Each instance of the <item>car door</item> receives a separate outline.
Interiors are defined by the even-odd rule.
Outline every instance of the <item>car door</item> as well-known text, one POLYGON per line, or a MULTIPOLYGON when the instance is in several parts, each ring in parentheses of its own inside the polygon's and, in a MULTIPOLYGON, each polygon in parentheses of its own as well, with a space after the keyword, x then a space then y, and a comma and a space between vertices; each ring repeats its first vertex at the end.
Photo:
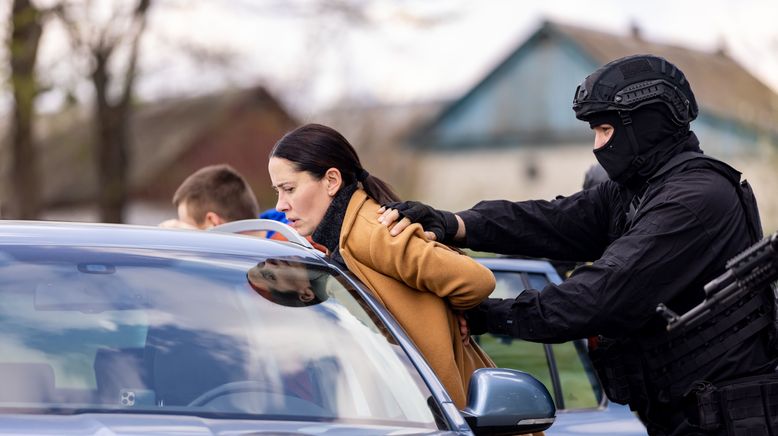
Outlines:
MULTIPOLYGON (((477 338, 480 345, 492 358, 498 367, 512 368, 528 372, 545 384, 551 393, 557 408, 557 421, 546 433, 550 435, 584 434, 647 435, 645 428, 627 407, 608 402, 588 355, 586 340, 571 341, 559 344, 543 344, 530 342, 506 336, 486 334, 477 338)), ((527 289, 541 290, 550 283, 561 283, 561 279, 549 262, 542 261, 515 259, 482 259, 483 263, 494 272, 496 280, 496 287, 490 298, 514 298, 527 289)))

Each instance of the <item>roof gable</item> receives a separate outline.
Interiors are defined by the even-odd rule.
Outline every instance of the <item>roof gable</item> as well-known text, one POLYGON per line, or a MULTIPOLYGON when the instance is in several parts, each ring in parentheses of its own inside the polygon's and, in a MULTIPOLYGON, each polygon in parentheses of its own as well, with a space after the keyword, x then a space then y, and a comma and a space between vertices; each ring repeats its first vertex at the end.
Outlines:
POLYGON ((541 29, 509 55, 463 96, 452 103, 434 120, 415 133, 413 140, 430 147, 461 148, 473 145, 506 146, 529 143, 577 140, 588 136, 588 129, 575 119, 570 107, 573 91, 581 78, 598 64, 576 46, 541 29))
POLYGON ((632 54, 649 53, 666 58, 681 69, 691 84, 701 110, 730 121, 737 121, 751 128, 778 134, 778 95, 733 59, 721 52, 707 52, 666 44, 653 43, 634 35, 623 36, 557 23, 549 23, 545 26, 581 47, 581 49, 601 65, 614 59, 632 54))
POLYGON ((458 148, 470 146, 492 146, 564 141, 588 132, 588 128, 576 120, 570 108, 573 90, 584 77, 598 67, 616 58, 639 53, 650 53, 664 57, 680 67, 690 81, 703 117, 741 126, 748 130, 778 135, 778 95, 728 56, 718 53, 708 53, 670 45, 653 43, 634 36, 617 35, 546 21, 538 30, 519 46, 464 95, 452 103, 434 120, 415 132, 410 140, 419 146, 437 148, 458 148))

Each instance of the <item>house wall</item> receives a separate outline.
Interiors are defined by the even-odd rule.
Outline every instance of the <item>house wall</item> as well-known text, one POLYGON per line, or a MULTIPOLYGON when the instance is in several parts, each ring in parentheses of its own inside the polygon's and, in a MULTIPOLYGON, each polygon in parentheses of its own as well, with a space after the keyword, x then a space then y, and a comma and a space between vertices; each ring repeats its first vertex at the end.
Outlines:
POLYGON ((166 168, 160 173, 153 177, 154 183, 146 183, 146 188, 136 192, 135 198, 169 204, 176 189, 185 178, 198 169, 208 165, 225 163, 232 166, 243 175, 254 191, 262 209, 275 207, 275 193, 272 189, 267 169, 268 157, 273 145, 285 133, 295 127, 295 122, 282 112, 268 108, 245 104, 234 108, 224 115, 224 121, 216 124, 214 128, 201 132, 176 160, 176 164, 166 168))
MULTIPOLYGON (((480 149, 453 153, 447 152, 419 152, 413 160, 416 174, 414 187, 409 198, 416 199, 446 210, 461 210, 469 208, 481 200, 494 199, 522 200, 539 199, 551 200, 558 195, 569 195, 580 190, 586 170, 596 162, 589 144, 571 144, 548 146, 480 149)), ((763 153, 744 154, 722 159, 743 173, 743 177, 752 185, 759 204, 763 227, 766 233, 778 230, 778 198, 775 194, 775 188, 778 184, 778 153, 774 149, 763 153)))
MULTIPOLYGON (((147 202, 135 200, 130 200, 127 204, 125 210, 124 222, 127 224, 156 226, 163 221, 177 216, 177 212, 170 203, 147 202)), ((48 208, 42 212, 41 220, 76 222, 99 222, 100 218, 99 211, 96 205, 82 204, 78 204, 59 207, 48 208)))
POLYGON ((705 152, 721 159, 725 159, 742 154, 753 154, 762 152, 761 144, 772 143, 772 140, 761 136, 753 130, 734 122, 715 117, 703 111, 692 124, 692 129, 699 138, 701 147, 705 152))
POLYGON ((569 195, 581 189, 585 172, 596 161, 588 145, 577 143, 541 147, 495 148, 453 153, 433 152, 419 153, 415 160, 417 176, 413 197, 444 209, 453 210, 466 209, 483 199, 507 199, 511 200, 542 199, 550 200, 559 195, 569 195))
POLYGON ((484 81, 446 111, 441 119, 429 132, 428 140, 419 145, 425 148, 458 149, 485 146, 514 146, 524 143, 536 143, 540 141, 579 139, 588 138, 588 126, 575 119, 571 106, 573 93, 580 82, 595 66, 570 47, 542 37, 528 44, 502 64, 484 81))
MULTIPOLYGON (((582 55, 580 50, 557 38, 539 36, 534 37, 467 94, 447 109, 437 121, 412 139, 414 181, 410 196, 449 210, 466 209, 483 199, 552 199, 558 195, 568 195, 580 190, 585 172, 596 160, 591 151, 593 137, 588 125, 576 119, 571 108, 572 94, 582 79, 597 67, 592 60, 582 55)), ((735 166, 750 180, 759 201, 764 229, 769 232, 778 228, 778 197, 770 192, 778 183, 778 139, 758 134, 753 129, 703 111, 692 125, 704 151, 735 166)))
POLYGON ((748 180, 752 187, 758 202, 762 224, 765 233, 771 233, 778 230, 778 195, 776 195, 776 187, 778 187, 778 146, 774 145, 770 147, 762 147, 762 151, 758 153, 737 155, 726 161, 743 173, 743 179, 748 180))

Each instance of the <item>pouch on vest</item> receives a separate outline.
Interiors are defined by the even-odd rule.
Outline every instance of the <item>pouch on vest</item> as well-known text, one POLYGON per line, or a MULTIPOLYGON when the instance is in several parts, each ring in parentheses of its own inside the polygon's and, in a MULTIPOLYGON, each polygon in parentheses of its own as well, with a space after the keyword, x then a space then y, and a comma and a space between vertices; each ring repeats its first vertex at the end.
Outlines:
POLYGON ((640 407, 647 399, 642 365, 639 353, 623 341, 600 337, 598 346, 589 352, 594 367, 598 375, 609 400, 621 404, 629 404, 633 411, 640 407))
POLYGON ((742 378, 715 386, 707 382, 697 382, 687 397, 687 404, 686 413, 690 422, 697 425, 704 431, 712 431, 718 429, 725 429, 727 435, 768 435, 775 434, 778 429, 778 376, 771 374, 742 378))

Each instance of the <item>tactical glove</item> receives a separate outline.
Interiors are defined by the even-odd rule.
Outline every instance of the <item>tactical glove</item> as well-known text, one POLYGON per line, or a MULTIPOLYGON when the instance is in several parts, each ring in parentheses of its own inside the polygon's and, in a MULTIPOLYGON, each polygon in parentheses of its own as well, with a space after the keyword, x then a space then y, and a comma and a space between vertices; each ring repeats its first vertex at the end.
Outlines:
POLYGON ((517 333, 514 327, 515 316, 512 309, 513 303, 516 301, 512 299, 503 299, 487 298, 477 306, 464 312, 470 334, 477 335, 488 333, 517 337, 517 333))
POLYGON ((480 335, 488 332, 488 308, 479 305, 464 312, 464 316, 467 322, 467 325, 470 335, 480 335))
POLYGON ((458 222, 455 215, 450 212, 435 209, 423 203, 415 201, 408 201, 404 202, 393 202, 382 205, 388 209, 394 209, 398 211, 401 218, 406 216, 411 222, 421 224, 425 231, 429 231, 434 233, 437 241, 444 243, 449 243, 453 241, 458 229, 458 222))

